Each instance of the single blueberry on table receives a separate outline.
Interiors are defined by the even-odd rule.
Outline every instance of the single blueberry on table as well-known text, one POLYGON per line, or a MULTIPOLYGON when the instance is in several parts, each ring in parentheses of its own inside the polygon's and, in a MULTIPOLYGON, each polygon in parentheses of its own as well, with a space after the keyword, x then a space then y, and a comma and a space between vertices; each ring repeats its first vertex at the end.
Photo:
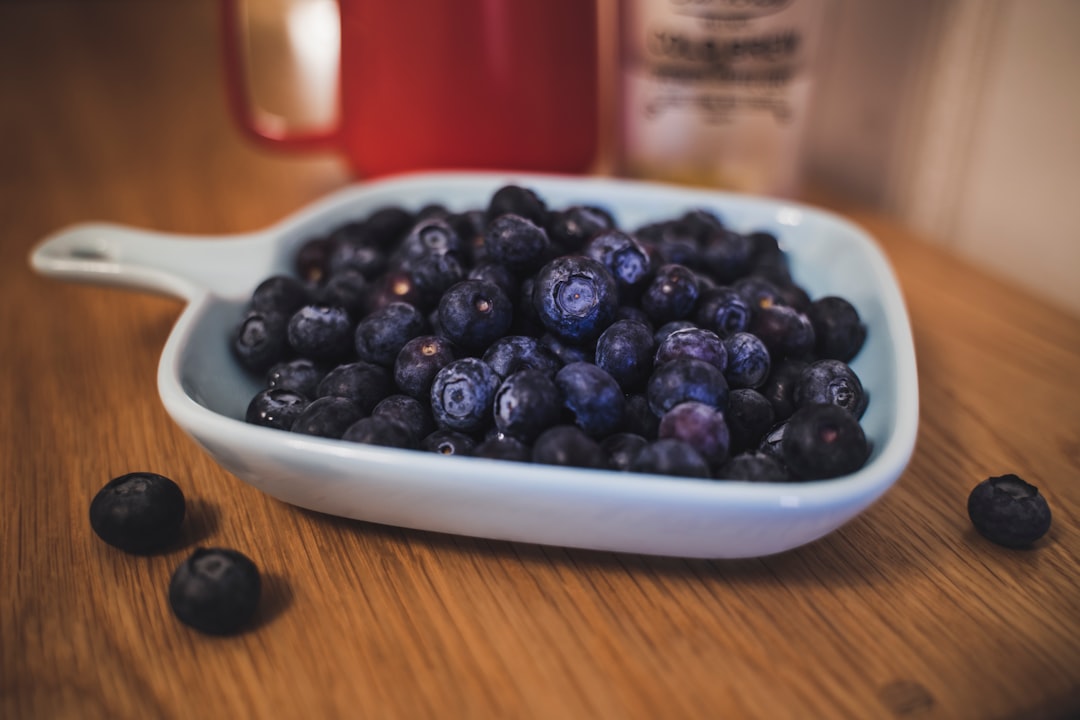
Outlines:
POLYGON ((768 378, 772 364, 770 352, 763 341, 754 334, 747 332, 736 332, 726 337, 723 341, 726 353, 727 364, 724 370, 725 378, 731 388, 757 388, 763 385, 768 378))
POLYGON ((290 353, 287 335, 288 317, 279 314, 256 311, 249 311, 234 330, 231 347, 234 355, 243 367, 252 372, 263 373, 270 367, 286 358, 290 353))
POLYGON ((541 464, 599 469, 609 469, 609 460, 599 442, 588 435, 575 425, 557 425, 543 431, 532 446, 532 462, 541 464))
POLYGON ((346 310, 340 307, 317 305, 307 305, 293 314, 289 320, 287 330, 288 343, 298 355, 320 361, 339 361, 349 356, 353 351, 353 325, 346 310))
POLYGON ((690 444, 674 438, 662 438, 647 444, 638 452, 629 468, 631 472, 656 474, 707 479, 711 476, 707 461, 690 444))
POLYGON ((644 291, 640 300, 641 309, 658 325, 674 320, 689 319, 694 313, 699 297, 699 281, 693 270, 681 264, 669 263, 658 268, 651 282, 644 291))
POLYGON ((799 408, 787 422, 781 445, 782 458, 787 467, 796 478, 806 480, 828 479, 845 475, 856 471, 864 465, 869 455, 869 447, 863 430, 855 416, 841 407, 831 404, 818 404, 799 408))
POLYGON ((826 296, 813 301, 806 314, 814 328, 815 336, 815 353, 819 358, 834 359, 846 362, 851 361, 863 346, 867 333, 867 329, 854 306, 845 298, 834 296, 826 296))
POLYGON ((618 306, 618 293, 616 283, 610 272, 599 262, 583 256, 562 256, 549 262, 537 273, 533 289, 533 304, 540 322, 547 330, 565 342, 579 344, 594 341, 613 320, 618 306))
POLYGON ((796 409, 807 405, 831 403, 839 406, 850 412, 857 418, 861 418, 867 407, 869 399, 858 376, 847 364, 841 361, 825 359, 811 363, 802 372, 794 391, 793 399, 796 409))
POLYGON ((501 384, 495 395, 494 404, 494 420, 497 431, 526 443, 532 443, 540 433, 559 422, 563 411, 563 400, 561 391, 549 374, 541 370, 525 369, 509 375, 501 384))
POLYGON ((252 621, 259 602, 261 591, 261 579, 257 566, 250 558, 236 550, 221 548, 198 548, 174 570, 169 584, 168 597, 172 611, 182 623, 207 634, 226 635, 240 631, 252 621))
POLYGON ((710 363, 723 372, 727 365, 727 351, 724 343, 718 335, 712 331, 700 328, 685 328, 671 332, 657 348, 654 365, 658 366, 679 358, 695 358, 710 363))
POLYGON ((473 434, 482 432, 493 422, 492 411, 495 394, 502 380, 492 368, 478 358, 463 358, 452 362, 440 370, 435 377, 431 389, 431 406, 434 420, 438 428, 473 434))
POLYGON ((655 415, 661 417, 674 406, 687 401, 698 401, 717 408, 722 411, 726 409, 728 400, 728 387, 723 374, 716 366, 701 360, 690 358, 681 358, 668 362, 654 371, 647 384, 646 393, 649 405, 655 415))
POLYGON ((475 449, 476 441, 470 436, 460 432, 442 429, 437 429, 424 438, 419 445, 421 450, 442 455, 470 456, 475 449))
POLYGON ((422 312, 412 305, 404 302, 391 302, 367 315, 357 324, 354 334, 354 342, 357 356, 360 360, 387 367, 392 367, 402 347, 410 340, 423 334, 427 329, 427 322, 422 312))
POLYGON ((436 335, 423 335, 409 340, 400 350, 394 364, 394 381, 401 391, 413 397, 427 401, 430 396, 430 386, 437 372, 455 359, 456 355, 451 341, 444 337, 436 335))
POLYGON ((669 438, 682 441, 694 448, 711 467, 716 467, 728 458, 730 446, 730 434, 724 414, 713 406, 694 401, 677 404, 666 412, 660 420, 658 437, 662 439, 669 438))
POLYGON ((513 303, 496 284, 478 280, 464 280, 450 287, 443 295, 438 304, 438 320, 442 333, 458 347, 468 352, 478 353, 509 332, 513 319, 513 303))
POLYGON ((535 272, 549 257, 550 241, 545 230, 533 222, 519 215, 506 214, 496 218, 489 223, 485 232, 485 247, 490 261, 504 266, 519 276, 535 272))
POLYGON ((642 388, 653 370, 654 352, 654 344, 653 335, 648 326, 633 320, 616 320, 597 339, 594 358, 595 364, 613 377, 625 392, 632 392, 642 388))
POLYGON ((339 365, 329 372, 320 382, 317 389, 317 397, 335 396, 347 399, 356 406, 362 415, 368 415, 378 402, 393 392, 393 385, 388 371, 383 367, 363 361, 339 365))
POLYGON ((625 402, 623 391, 611 375, 595 364, 584 362, 576 362, 564 366, 555 374, 555 384, 559 389, 564 406, 573 418, 573 423, 591 437, 601 438, 614 432, 622 422, 625 402))
POLYGON ((269 388, 261 391, 254 396, 247 407, 245 418, 246 423, 284 430, 289 430, 294 422, 308 405, 309 401, 307 397, 293 390, 282 388, 269 388))
POLYGON ((91 528, 105 542, 126 552, 138 554, 151 553, 165 548, 177 538, 185 513, 185 498, 179 486, 170 479, 159 474, 146 472, 133 472, 114 478, 99 490, 91 502, 89 512, 91 528))
POLYGON ((327 396, 316 399, 310 403, 293 423, 290 430, 295 433, 335 439, 340 439, 348 427, 365 415, 354 402, 343 397, 327 396))
POLYGON ((1051 525, 1051 511, 1045 498, 1037 488, 1013 473, 1000 476, 991 477, 979 483, 969 494, 967 508, 969 516, 976 530, 984 537, 996 544, 1012 548, 1021 548, 1029 546, 1047 533, 1051 525))

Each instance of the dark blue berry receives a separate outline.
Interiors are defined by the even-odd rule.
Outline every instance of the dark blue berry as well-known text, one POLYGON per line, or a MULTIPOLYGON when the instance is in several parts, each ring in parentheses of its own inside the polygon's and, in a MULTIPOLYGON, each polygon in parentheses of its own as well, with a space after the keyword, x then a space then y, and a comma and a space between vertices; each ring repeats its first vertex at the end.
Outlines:
POLYGON ((334 396, 347 399, 358 408, 363 415, 369 415, 375 404, 393 392, 393 386, 389 373, 385 368, 363 361, 339 365, 329 372, 320 382, 317 389, 318 397, 334 396))
POLYGON ((357 355, 360 360, 387 367, 392 367, 402 347, 410 340, 423 334, 427 328, 427 323, 423 314, 413 305, 402 302, 391 302, 369 314, 357 324, 354 334, 354 342, 357 355))
POLYGON ((645 248, 631 235, 612 229, 601 232, 593 237, 585 246, 582 254, 603 264, 615 280, 621 297, 625 301, 638 297, 651 278, 651 260, 645 248))
POLYGON ((460 432, 442 429, 438 429, 426 436, 420 443, 420 449, 429 452, 444 455, 470 456, 475 448, 476 442, 472 437, 460 432))
POLYGON ((437 306, 446 290, 466 278, 466 271, 461 259, 456 254, 450 253, 442 254, 430 253, 420 257, 407 260, 401 268, 406 272, 411 284, 411 298, 401 298, 410 302, 423 310, 430 310, 437 306))
POLYGON ((760 275, 750 275, 733 282, 731 287, 741 295, 753 313, 764 307, 770 307, 782 303, 782 294, 777 284, 760 275))
POLYGON ((737 332, 724 339, 727 361, 724 373, 730 387, 735 388, 758 388, 766 382, 771 368, 771 355, 763 341, 754 334, 747 332, 737 332))
POLYGON ((170 479, 158 474, 146 472, 133 472, 114 478, 98 491, 90 504, 89 515, 91 527, 103 541, 126 552, 144 554, 164 549, 177 538, 185 513, 185 498, 179 486, 170 479))
POLYGON ((526 275, 534 272, 548 259, 550 242, 545 230, 533 222, 521 216, 513 214, 506 214, 496 218, 489 223, 485 232, 485 245, 488 260, 505 266, 518 275, 526 275))
POLYGON ((745 235, 732 231, 723 230, 712 234, 701 254, 702 265, 715 281, 721 284, 725 284, 735 281, 750 272, 752 264, 753 241, 745 235))
POLYGON ((483 432, 492 422, 492 411, 495 395, 501 380, 491 367, 478 358, 463 358, 452 362, 440 370, 435 377, 431 389, 431 405, 434 421, 439 428, 467 433, 483 432))
POLYGON ((858 418, 862 416, 868 404, 868 397, 859 378, 847 364, 838 360, 819 360, 808 365, 802 372, 793 393, 793 402, 797 409, 808 405, 830 403, 840 406, 858 418))
POLYGON ((670 438, 682 441, 694 448, 709 465, 714 467, 724 462, 728 457, 730 446, 730 433, 723 413, 713 406, 694 401, 677 404, 666 412, 660 420, 658 438, 670 438))
POLYGON ((640 298, 640 306, 655 324, 659 325, 674 320, 688 319, 694 313, 699 297, 699 286, 696 274, 685 265, 670 263, 657 268, 655 275, 640 298))
POLYGON ((748 331, 752 314, 750 306, 742 295, 731 287, 719 286, 703 292, 695 316, 696 323, 701 327, 713 331, 723 339, 735 333, 748 331))
POLYGON ((340 439, 347 428, 362 417, 364 413, 355 403, 343 397, 328 396, 317 399, 310 403, 293 423, 290 429, 295 433, 335 439, 340 439))
POLYGON ((416 447, 418 441, 410 430, 397 422, 385 417, 369 416, 358 420, 347 428, 342 435, 342 440, 363 444, 405 449, 411 449, 416 447))
POLYGON ((265 379, 266 388, 279 388, 294 391, 308 398, 316 398, 318 384, 325 374, 325 370, 308 358, 298 358, 273 365, 267 372, 265 379))
POLYGON ((178 566, 171 577, 168 593, 169 602, 173 612, 182 623, 202 632, 215 635, 227 635, 241 630, 252 621, 260 599, 261 581, 257 566, 249 557, 235 550, 220 548, 198 548, 178 566))
POLYGON ((834 478, 854 472, 863 466, 869 454, 869 449, 863 430, 858 421, 851 413, 836 405, 823 404, 803 407, 796 411, 789 420, 782 440, 782 455, 784 463, 795 477, 807 480, 834 478))
POLYGON ((251 400, 246 410, 245 419, 247 423, 284 430, 288 430, 310 402, 307 397, 293 390, 282 388, 270 388, 259 392, 251 400))
POLYGON ((544 431, 537 439, 532 447, 532 461, 541 464, 601 469, 609 469, 609 462, 606 454, 599 443, 575 425, 557 425, 544 431))
POLYGON ((715 479, 738 480, 753 482, 785 482, 790 479, 786 469, 780 460, 776 456, 759 452, 745 452, 734 456, 714 472, 715 479))
POLYGON ((532 448, 517 438, 507 435, 497 434, 484 440, 475 447, 472 456, 480 458, 521 462, 531 462, 532 448))
POLYGON ((715 366, 704 361, 691 358, 681 358, 667 363, 655 370, 648 381, 646 393, 650 407, 656 416, 661 417, 674 406, 687 401, 699 401, 722 410, 726 409, 728 394, 728 386, 721 371, 715 366))
POLYGON ((388 259, 384 251, 371 245, 345 241, 338 241, 331 254, 329 262, 329 281, 340 275, 353 274, 362 278, 366 281, 377 277, 388 267, 388 259))
POLYGON ((650 442, 639 451, 628 469, 632 472, 699 478, 710 478, 708 463, 695 449, 685 442, 672 438, 666 438, 650 442))
POLYGON ((595 348, 593 344, 587 342, 581 345, 568 342, 563 340, 551 333, 545 332, 540 337, 538 341, 541 347, 559 361, 560 367, 575 362, 595 362, 595 348))
POLYGON ((799 357, 809 355, 814 348, 815 338, 813 327, 807 316, 786 305, 770 305, 756 309, 752 316, 750 330, 764 342, 773 357, 790 356, 799 357))
POLYGON ((573 418, 573 422, 591 437, 601 438, 615 431, 622 422, 625 402, 623 391, 613 377, 597 365, 584 362, 570 363, 560 369, 555 377, 555 383, 561 392, 563 403, 573 418))
POLYGON ((273 365, 283 360, 290 352, 287 336, 288 318, 279 314, 256 311, 252 311, 247 313, 233 333, 232 348, 235 356, 244 368, 250 371, 261 374, 273 365))
POLYGON ((311 301, 310 291, 304 284, 292 276, 276 275, 268 278, 260 283, 253 292, 250 305, 251 309, 259 312, 290 316, 299 309, 311 301))
POLYGON ((506 265, 499 264, 492 262, 486 262, 469 269, 466 275, 466 279, 475 280, 480 280, 492 283, 500 287, 509 298, 517 298, 520 293, 520 281, 510 270, 506 265))
POLYGON ((699 327, 693 320, 675 320, 663 324, 654 331, 654 345, 659 347, 670 334, 679 330, 699 327))
POLYGON ((772 405, 776 421, 786 420, 795 411, 794 395, 803 371, 809 365, 806 361, 790 358, 785 358, 773 366, 765 383, 760 389, 762 393, 772 405))
POLYGON ((590 239, 599 232, 616 227, 615 221, 606 210, 593 206, 575 205, 560 211, 550 213, 548 228, 549 239, 560 247, 564 254, 579 252, 590 239))
POLYGON ((493 342, 483 354, 482 359, 491 366, 500 377, 505 378, 519 370, 530 369, 538 370, 552 376, 563 364, 553 352, 534 337, 516 335, 508 335, 493 342))
POLYGON ((489 224, 499 217, 506 214, 515 214, 523 217, 542 227, 546 227, 548 221, 549 211, 545 203, 535 191, 518 185, 509 184, 498 188, 493 194, 486 209, 486 219, 489 224))
POLYGON ((367 308, 371 293, 371 289, 365 277, 356 270, 349 269, 334 274, 316 291, 315 298, 318 304, 344 308, 352 318, 359 318, 364 314, 367 308))
POLYGON ((329 275, 329 258, 335 247, 336 243, 328 237, 319 236, 311 238, 303 242, 297 251, 294 261, 293 266, 300 279, 306 282, 314 284, 321 282, 329 275))
POLYGON ((668 335, 657 349, 655 357, 655 365, 658 366, 679 358, 695 358, 710 363, 723 372, 727 365, 727 352, 724 343, 717 334, 709 330, 694 327, 677 330, 668 335))
POLYGON ((413 438, 413 446, 436 429, 432 418, 430 409, 425 402, 404 394, 394 394, 385 398, 375 405, 371 412, 371 417, 388 420, 396 423, 409 431, 413 438))
POLYGON ((818 357, 848 362, 852 360, 862 347, 866 337, 867 329, 854 306, 846 299, 834 296, 826 296, 813 301, 806 313, 814 329, 815 337, 815 352, 818 357))
POLYGON ((643 436, 630 432, 619 432, 608 436, 602 440, 600 444, 602 449, 608 456, 610 466, 614 469, 627 472, 638 453, 649 441, 643 436))
POLYGON ((991 477, 975 486, 968 498, 967 508, 970 519, 978 532, 992 542, 1009 548, 1020 548, 1029 546, 1047 533, 1051 524, 1051 512, 1045 497, 1039 493, 1038 489, 1013 473, 1001 476, 991 477))
POLYGON ((309 305, 300 309, 290 318, 287 329, 288 343, 299 355, 320 361, 339 361, 349 356, 353 351, 353 327, 347 311, 340 307, 316 305, 309 305))
POLYGON ((775 424, 775 415, 771 404, 759 391, 747 388, 739 388, 730 390, 727 410, 725 415, 730 433, 732 454, 739 454, 758 447, 765 434, 775 424))
POLYGON ((657 436, 660 418, 650 408, 647 397, 643 394, 630 394, 626 396, 623 420, 621 427, 623 431, 639 435, 649 440, 655 440, 657 436))
POLYGON ((465 243, 454 228, 444 217, 430 217, 418 221, 405 236, 394 256, 398 259, 414 260, 433 255, 454 254, 462 258, 466 253, 465 243))
POLYGON ((468 352, 481 352, 509 331, 513 318, 513 306, 511 301, 497 285, 480 280, 464 280, 449 288, 438 303, 438 319, 441 330, 454 344, 468 352))
POLYGON ((626 393, 640 390, 652 372, 653 366, 654 348, 653 335, 648 326, 634 320, 616 320, 602 333, 597 341, 594 358, 595 364, 612 376, 626 393))
POLYGON ((615 280, 600 262, 581 256, 562 256, 546 264, 537 274, 533 291, 533 303, 539 320, 547 330, 565 342, 579 344, 594 341, 613 320, 618 306, 618 294, 615 280))
POLYGON ((494 401, 494 422, 498 431, 527 443, 533 442, 540 433, 549 427, 558 423, 563 412, 563 398, 559 388, 549 374, 540 370, 524 369, 509 375, 502 383, 496 393, 494 401))
POLYGON ((399 352, 394 365, 394 380, 398 388, 404 393, 425 401, 429 400, 431 383, 438 371, 454 360, 456 356, 451 341, 443 337, 435 335, 426 335, 413 338, 406 343, 399 352))

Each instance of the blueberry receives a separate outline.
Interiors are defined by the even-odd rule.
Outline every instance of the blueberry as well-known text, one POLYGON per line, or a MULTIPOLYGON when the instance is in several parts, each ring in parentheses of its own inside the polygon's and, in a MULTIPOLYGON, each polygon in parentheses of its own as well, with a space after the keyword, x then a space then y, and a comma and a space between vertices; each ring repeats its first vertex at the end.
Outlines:
POLYGON ((466 251, 465 244, 452 225, 442 217, 429 217, 418 221, 403 238, 394 258, 410 260, 422 258, 427 256, 453 254, 463 257, 466 251))
POLYGON ((807 367, 808 363, 802 360, 785 358, 773 366, 765 383, 761 388, 761 392, 771 404, 777 421, 785 420, 795 411, 794 395, 803 371, 807 367))
POLYGON ((466 270, 458 255, 450 253, 443 254, 431 253, 405 262, 400 268, 406 272, 411 286, 410 298, 401 298, 424 310, 430 310, 437 306, 444 293, 455 284, 465 279, 466 270))
POLYGON ((773 357, 786 356, 800 357, 810 354, 814 348, 815 338, 813 327, 808 317, 791 307, 784 305, 770 305, 756 309, 752 316, 750 330, 763 341, 773 357))
POLYGON ((613 377, 597 365, 584 362, 577 362, 566 365, 555 375, 555 383, 560 391, 565 408, 571 413, 574 423, 591 437, 601 438, 615 431, 622 422, 625 402, 622 389, 613 377))
POLYGON ((688 235, 701 243, 709 242, 719 234, 725 231, 725 227, 721 218, 713 211, 706 208, 694 208, 687 211, 676 221, 680 228, 688 235))
POLYGON ((402 237, 414 223, 415 219, 412 213, 398 206, 383 206, 371 213, 364 222, 370 242, 383 249, 387 249, 399 243, 402 237))
POLYGON ((727 364, 723 374, 732 388, 758 388, 766 382, 771 368, 771 354, 761 339, 749 332, 737 332, 723 339, 726 352, 727 364))
POLYGON ((402 302, 392 302, 372 312, 358 323, 354 332, 354 342, 357 355, 360 360, 387 367, 393 366, 400 351, 407 342, 425 332, 427 328, 427 322, 422 313, 413 305, 402 302))
POLYGON ((168 590, 169 603, 176 617, 185 624, 204 633, 219 635, 232 634, 242 629, 252 621, 260 599, 261 581, 257 566, 249 557, 235 550, 220 548, 198 548, 181 563, 173 573, 168 590))
POLYGON ((699 478, 710 478, 708 462, 688 443, 672 438, 657 440, 647 444, 638 452, 629 468, 630 472, 657 474, 699 478))
POLYGON ((1013 473, 1001 476, 991 477, 977 484, 968 497, 967 507, 969 516, 976 530, 987 539, 999 545, 1012 548, 1022 548, 1030 545, 1047 533, 1051 524, 1051 512, 1045 497, 1039 493, 1038 489, 1013 473))
POLYGON ((867 334, 867 329, 854 306, 846 299, 834 296, 826 296, 812 302, 806 314, 814 328, 815 338, 815 352, 818 357, 848 362, 855 357, 863 345, 867 334))
POLYGON ((552 333, 544 332, 538 340, 539 344, 546 352, 555 357, 562 366, 576 362, 595 362, 595 347, 591 342, 580 345, 564 341, 552 333))
POLYGON ((655 332, 651 321, 648 317, 640 308, 635 305, 627 305, 623 304, 618 307, 616 311, 615 320, 630 320, 644 324, 651 332, 655 332))
POLYGON ((552 376, 563 364, 555 354, 535 338, 527 336, 509 335, 494 341, 483 354, 482 359, 491 366, 500 377, 505 378, 519 370, 530 369, 539 370, 552 376))
POLYGON ((574 205, 563 210, 550 213, 547 230, 551 241, 558 244, 565 253, 577 253, 595 235, 601 231, 614 228, 617 224, 606 210, 594 206, 574 205))
POLYGON ((287 339, 287 317, 279 314, 256 311, 249 311, 235 328, 231 344, 234 355, 247 370, 257 373, 263 373, 271 366, 283 360, 289 353, 289 345, 287 339))
POLYGON ((290 429, 295 433, 335 439, 341 438, 346 429, 364 415, 361 409, 353 402, 343 397, 328 396, 317 399, 310 403, 293 423, 290 429))
POLYGON ((315 294, 315 299, 317 304, 344 308, 351 318, 360 318, 366 311, 371 293, 371 288, 366 278, 358 271, 351 269, 347 269, 330 276, 326 283, 318 288, 315 294))
POLYGON ((847 364, 838 360, 819 360, 808 365, 802 372, 793 393, 793 402, 797 409, 808 405, 829 403, 837 405, 850 412, 858 419, 862 416, 868 404, 868 397, 859 378, 847 364))
POLYGON ((632 392, 643 387, 653 368, 654 346, 653 335, 648 326, 634 320, 617 320, 604 330, 597 341, 594 358, 595 364, 612 376, 618 383, 624 392, 632 392))
POLYGON ((775 415, 771 404, 759 391, 747 388, 738 388, 730 390, 727 410, 725 415, 730 433, 732 454, 739 454, 757 447, 766 433, 775 424, 775 415))
POLYGON ((626 398, 623 419, 621 426, 622 431, 639 435, 649 440, 655 440, 657 436, 660 418, 650 408, 647 397, 643 394, 628 394, 626 398))
POLYGON ((251 400, 246 410, 245 421, 252 424, 284 430, 288 430, 310 402, 307 397, 295 391, 283 388, 271 388, 259 392, 251 400))
POLYGON ((437 372, 456 358, 452 343, 444 337, 435 335, 424 335, 409 340, 400 350, 394 364, 394 379, 397 386, 402 392, 419 399, 428 400, 430 396, 430 386, 437 372))
POLYGON ((747 331, 750 325, 751 308, 742 295, 729 286, 718 286, 702 293, 695 315, 696 325, 714 332, 721 337, 725 338, 735 333, 747 331))
POLYGON ((784 463, 783 446, 783 442, 788 426, 788 420, 777 423, 765 433, 756 449, 757 452, 765 454, 775 458, 779 462, 784 463))
POLYGON ((583 254, 603 264, 615 280, 623 301, 638 297, 651 278, 651 260, 644 247, 631 235, 611 228, 596 235, 584 247, 583 254))
POLYGON ((606 454, 599 443, 575 425, 556 425, 544 431, 537 439, 532 447, 532 461, 541 464, 601 469, 609 469, 609 462, 606 454))
POLYGON ((496 218, 489 223, 485 232, 485 246, 489 260, 505 266, 518 275, 526 275, 534 272, 548 259, 550 242, 545 230, 533 222, 519 215, 505 214, 496 218))
POLYGON ((753 240, 744 235, 733 231, 723 230, 712 234, 701 254, 702 263, 708 272, 718 283, 725 284, 737 280, 750 272, 752 265, 753 240))
POLYGON ((495 395, 500 383, 500 378, 490 366, 476 358, 464 358, 451 362, 437 373, 432 384, 431 393, 431 409, 438 428, 468 433, 482 432, 492 421, 492 411, 495 395))
POLYGON ((334 396, 344 398, 354 404, 362 415, 368 415, 378 402, 393 392, 393 385, 388 371, 382 367, 363 361, 339 365, 329 372, 320 382, 317 389, 317 397, 334 396))
POLYGON ((627 472, 637 454, 649 441, 643 436, 630 432, 619 432, 610 435, 603 439, 600 444, 602 449, 608 456, 610 466, 614 469, 627 472))
POLYGON ((517 298, 520 294, 520 281, 506 265, 489 262, 485 262, 469 269, 466 274, 466 279, 475 280, 480 280, 492 283, 500 287, 509 298, 517 298))
POLYGON ((366 281, 377 277, 388 267, 388 259, 385 253, 377 247, 361 243, 339 240, 335 245, 329 260, 329 277, 326 281, 327 285, 335 277, 353 273, 366 281))
POLYGON ((781 303, 782 294, 777 284, 760 275, 755 274, 740 278, 731 285, 732 289, 739 293, 750 308, 752 313, 756 313, 760 309, 764 307, 770 307, 781 303))
POLYGON ((540 433, 560 420, 563 408, 563 401, 561 391, 549 374, 539 370, 525 369, 511 374, 504 380, 495 394, 494 405, 494 422, 498 431, 527 443, 533 442, 540 433))
POLYGON ((748 233, 748 237, 753 243, 751 265, 752 263, 752 273, 773 282, 779 283, 790 282, 791 278, 787 255, 780 246, 778 240, 773 233, 762 231, 748 233))
POLYGON ((347 428, 342 435, 342 440, 363 444, 405 449, 411 449, 416 447, 417 441, 412 432, 402 424, 388 418, 369 416, 358 420, 347 428))
POLYGON ((481 458, 519 462, 527 462, 531 461, 532 450, 530 446, 518 439, 508 435, 497 434, 484 440, 475 447, 472 456, 481 458))
POLYGON ((506 334, 510 328, 513 318, 513 304, 498 286, 488 282, 476 280, 464 280, 449 288, 438 303, 438 319, 441 330, 454 344, 468 352, 481 352, 492 343, 506 334))
POLYGON ((715 471, 714 477, 718 479, 739 480, 753 482, 785 482, 790 479, 784 466, 776 456, 760 452, 744 452, 734 456, 715 471))
POLYGON ((727 364, 727 352, 724 343, 716 333, 700 328, 685 328, 675 331, 667 336, 657 349, 655 357, 655 365, 658 366, 679 358, 695 358, 710 363, 723 372, 727 364))
POLYGON ((507 214, 514 214, 524 217, 542 228, 547 225, 549 211, 545 203, 536 192, 528 188, 512 184, 508 184, 497 189, 493 194, 486 209, 486 220, 489 224, 500 216, 507 214))
POLYGON ((783 434, 781 449, 784 463, 796 478, 811 480, 834 478, 854 472, 863 466, 869 454, 869 449, 863 430, 854 415, 839 406, 830 404, 821 404, 802 407, 792 415, 783 434))
POLYGON ((728 387, 722 372, 712 364, 692 358, 681 358, 667 363, 655 370, 648 381, 646 394, 653 413, 660 417, 677 404, 692 400, 705 403, 724 411, 727 405, 728 387))
POLYGON ((300 246, 294 259, 293 266, 297 274, 303 281, 314 284, 323 281, 329 274, 329 258, 335 246, 334 242, 328 237, 319 236, 307 239, 300 246))
POLYGON ((317 397, 317 387, 325 372, 322 368, 311 360, 306 358, 298 358, 277 364, 270 368, 265 377, 266 387, 270 389, 279 388, 294 391, 308 398, 317 397))
POLYGON ((415 398, 404 394, 393 394, 380 401, 371 411, 371 417, 388 420, 398 424, 410 432, 413 438, 413 446, 436 429, 432 418, 430 409, 426 404, 415 398))
POLYGON ((653 279, 644 292, 640 300, 640 306, 655 324, 661 324, 674 320, 687 319, 694 313, 699 297, 699 286, 697 277, 691 269, 683 265, 671 263, 658 268, 653 279))
POLYGON ((724 462, 728 456, 730 445, 730 433, 723 413, 711 405, 693 401, 677 404, 666 412, 660 420, 658 435, 660 439, 671 438, 682 441, 694 448, 709 465, 714 467, 724 462))
POLYGON ((141 554, 162 550, 176 539, 185 514, 185 498, 179 486, 170 479, 158 474, 146 472, 133 472, 114 478, 98 491, 90 504, 89 515, 91 527, 103 541, 126 552, 141 554))
POLYGON ((386 272, 374 281, 367 292, 366 305, 366 312, 373 311, 387 304, 394 302, 406 302, 424 310, 429 310, 432 305, 428 291, 422 292, 408 269, 401 267, 394 267, 386 272))
POLYGON ((563 256, 550 261, 537 273, 533 293, 533 303, 539 320, 546 329, 563 341, 577 344, 594 341, 613 320, 618 306, 618 295, 615 280, 604 266, 596 261, 582 256, 563 256))
POLYGON ((439 429, 426 436, 420 443, 420 449, 442 455, 452 455, 467 456, 471 455, 477 443, 468 435, 455 431, 439 429))
POLYGON ((682 329, 687 329, 699 327, 693 320, 675 320, 663 324, 654 331, 654 344, 658 347, 672 333, 682 329))
POLYGON ((287 329, 288 343, 299 355, 316 360, 339 361, 349 356, 353 349, 353 327, 347 311, 340 307, 316 305, 307 305, 296 312, 289 320, 287 329))
POLYGON ((276 275, 263 280, 253 292, 250 304, 250 309, 261 312, 290 316, 299 309, 310 302, 311 298, 308 288, 293 276, 276 275))

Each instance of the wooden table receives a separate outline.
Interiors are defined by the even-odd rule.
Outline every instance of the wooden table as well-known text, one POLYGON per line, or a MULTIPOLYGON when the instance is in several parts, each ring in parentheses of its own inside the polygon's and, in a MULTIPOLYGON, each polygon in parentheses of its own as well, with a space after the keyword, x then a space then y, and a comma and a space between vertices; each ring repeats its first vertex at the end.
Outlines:
POLYGON ((181 306, 173 300, 52 281, 31 274, 26 252, 42 236, 68 223, 99 219, 183 233, 229 233, 261 228, 349 180, 334 159, 269 156, 242 142, 224 113, 212 1, 0 3, 0 375, 2 462, 0 508, 0 718, 586 717, 591 718, 1066 718, 1080 714, 1080 321, 927 245, 883 216, 841 208, 877 236, 894 264, 909 304, 920 366, 921 424, 915 456, 898 485, 866 514, 817 543, 779 556, 735 562, 706 562, 573 551, 409 531, 316 515, 274 501, 221 470, 171 423, 154 391, 157 357, 181 306), (204 637, 177 623, 164 594, 172 570, 195 543, 234 546, 257 558, 267 582, 256 629, 233 638, 204 637), (191 503, 184 547, 151 558, 126 556, 97 540, 87 524, 88 501, 109 478, 136 469, 161 471, 180 481, 191 503), (966 495, 979 479, 1017 471, 1042 488, 1055 513, 1052 532, 1031 551, 1005 551, 974 534, 965 512, 966 495))

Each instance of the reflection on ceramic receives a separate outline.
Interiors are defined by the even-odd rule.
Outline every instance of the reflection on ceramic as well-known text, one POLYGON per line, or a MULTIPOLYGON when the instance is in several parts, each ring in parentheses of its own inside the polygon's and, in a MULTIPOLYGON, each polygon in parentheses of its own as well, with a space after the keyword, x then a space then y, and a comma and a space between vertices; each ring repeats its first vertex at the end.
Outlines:
POLYGON ((890 266, 873 240, 854 224, 818 209, 769 199, 627 181, 518 174, 413 174, 345 188, 267 229, 245 235, 211 238, 162 234, 104 224, 84 224, 61 230, 34 249, 30 262, 38 272, 61 279, 122 286, 177 296, 187 303, 165 345, 158 370, 158 390, 169 415, 222 466, 242 480, 285 502, 330 514, 398 526, 497 539, 648 554, 721 558, 769 555, 806 544, 840 527, 883 495, 902 473, 913 451, 918 419, 917 377, 912 339, 905 306, 890 266), (270 274, 289 271, 294 251, 303 241, 391 202, 413 209, 438 202, 455 211, 484 206, 495 188, 510 181, 533 188, 553 207, 585 202, 609 207, 623 228, 676 216, 691 208, 710 208, 734 229, 776 232, 790 257, 795 278, 813 297, 836 293, 852 301, 870 328, 866 345, 852 364, 870 393, 871 403, 862 421, 874 450, 867 464, 853 475, 827 481, 774 484, 686 479, 452 457, 303 436, 246 424, 241 419, 258 385, 241 371, 230 355, 228 337, 255 285, 270 274))

